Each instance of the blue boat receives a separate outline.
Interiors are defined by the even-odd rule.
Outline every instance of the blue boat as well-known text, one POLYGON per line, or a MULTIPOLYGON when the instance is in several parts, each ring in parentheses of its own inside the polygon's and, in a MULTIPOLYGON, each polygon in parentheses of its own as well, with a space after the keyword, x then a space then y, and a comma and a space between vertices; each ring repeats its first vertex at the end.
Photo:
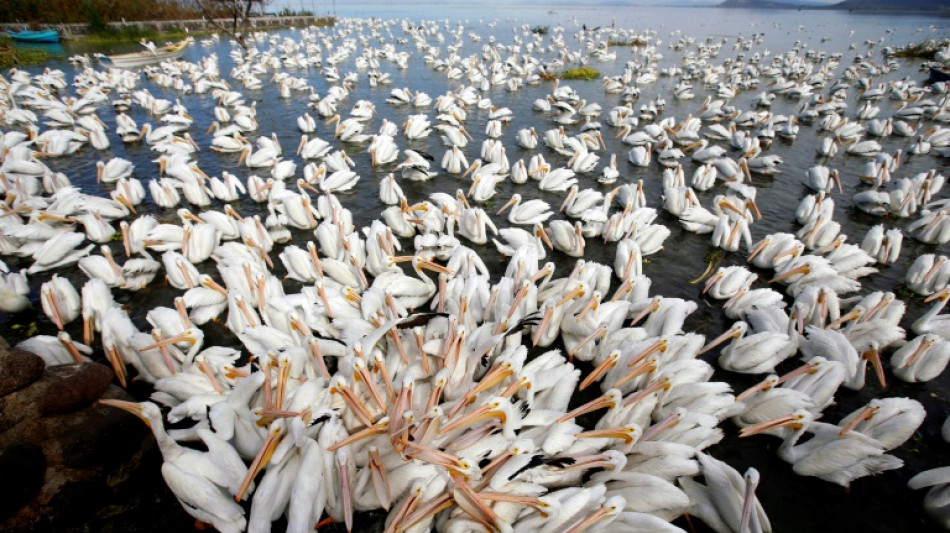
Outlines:
POLYGON ((49 30, 35 31, 23 30, 25 31, 18 32, 8 31, 9 35, 14 41, 34 43, 55 43, 59 42, 59 35, 57 30, 49 30))

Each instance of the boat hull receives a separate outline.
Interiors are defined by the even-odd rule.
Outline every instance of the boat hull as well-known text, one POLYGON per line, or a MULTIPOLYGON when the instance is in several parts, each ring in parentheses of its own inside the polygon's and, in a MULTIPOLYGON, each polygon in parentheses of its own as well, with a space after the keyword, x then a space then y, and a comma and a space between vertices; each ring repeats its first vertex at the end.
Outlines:
POLYGON ((167 60, 180 58, 184 53, 187 46, 187 39, 177 43, 156 49, 154 52, 148 51, 108 56, 106 61, 108 65, 118 68, 134 68, 158 63, 167 60))
POLYGON ((55 30, 33 31, 28 31, 16 32, 7 32, 13 40, 18 42, 37 43, 55 43, 59 42, 59 33, 55 30))

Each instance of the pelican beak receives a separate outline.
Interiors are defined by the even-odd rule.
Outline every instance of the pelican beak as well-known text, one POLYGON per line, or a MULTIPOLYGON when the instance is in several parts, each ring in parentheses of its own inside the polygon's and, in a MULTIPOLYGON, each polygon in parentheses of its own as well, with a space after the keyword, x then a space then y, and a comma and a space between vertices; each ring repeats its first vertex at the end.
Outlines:
POLYGON ((420 264, 424 268, 431 271, 449 276, 454 276, 455 272, 445 267, 431 261, 427 260, 423 260, 420 264))
MULTIPOLYGON (((477 161, 471 164, 461 176, 460 179, 464 179, 467 175, 480 166, 477 161)), ((471 192, 468 193, 471 194, 471 192)))
POLYGON ((143 407, 138 403, 120 400, 110 399, 101 399, 97 401, 100 404, 118 408, 128 412, 140 418, 151 428, 151 424, 148 419, 143 416, 143 407))
POLYGON ((769 390, 777 385, 778 379, 773 377, 770 377, 755 385, 747 389, 734 398, 736 402, 740 402, 749 397, 757 393, 769 390))
POLYGON ((577 408, 557 419, 557 423, 562 423, 582 415, 599 409, 616 407, 614 395, 607 393, 577 408))
POLYGON ((828 324, 824 329, 835 329, 839 327, 846 322, 850 320, 859 318, 862 313, 861 309, 855 309, 851 311, 840 317, 836 320, 828 324))
POLYGON ((549 249, 554 250, 553 244, 550 239, 550 238, 547 233, 547 232, 542 229, 542 230, 538 232, 539 237, 540 237, 549 248, 549 249))
POLYGON ((571 188, 568 193, 561 205, 558 212, 563 212, 566 207, 570 202, 577 194, 577 189, 571 188))
POLYGON ((706 294, 724 275, 724 273, 721 269, 720 271, 713 275, 706 283, 702 291, 702 294, 706 294))
POLYGON ((918 358, 935 344, 937 338, 930 337, 926 337, 915 350, 900 367, 905 368, 911 366, 917 362, 918 358))
POLYGON ((386 529, 384 533, 398 533, 411 527, 450 507, 453 503, 453 501, 448 493, 444 493, 443 496, 437 498, 425 504, 416 511, 419 506, 423 492, 423 488, 420 484, 413 488, 413 489, 396 512, 395 516, 386 529))
POLYGON ((738 339, 740 336, 740 328, 734 326, 728 330, 702 348, 697 355, 701 355, 730 339, 738 339))
POLYGON ((566 531, 564 533, 579 533, 589 529, 595 525, 613 514, 617 514, 618 510, 616 506, 605 504, 566 531))
POLYGON ((660 297, 655 297, 652 303, 647 306, 636 316, 632 320, 630 324, 632 326, 640 322, 644 318, 651 313, 657 311, 659 308, 660 297))
POLYGON ((338 441, 327 448, 328 453, 343 447, 368 438, 388 432, 389 421, 389 417, 383 417, 379 422, 354 433, 345 438, 338 441))
POLYGON ((469 426, 482 420, 493 418, 498 418, 503 424, 507 419, 507 415, 502 411, 494 403, 484 405, 474 410, 466 415, 456 419, 439 429, 438 434, 443 435, 454 430, 469 426))
POLYGON ((505 379, 514 374, 511 363, 506 363, 493 366, 465 396, 467 402, 460 402, 460 405, 473 401, 478 394, 493 387, 505 379))
POLYGON ((555 304, 555 307, 564 305, 569 302, 575 298, 582 297, 586 294, 583 286, 580 285, 576 287, 555 304))
POLYGON ((879 408, 874 406, 869 405, 865 407, 850 421, 839 431, 839 436, 843 436, 856 427, 862 422, 872 418, 879 408))
POLYGON ((123 194, 118 194, 114 199, 128 209, 132 214, 138 214, 134 206, 128 198, 123 194))
POLYGON ((146 351, 155 349, 182 342, 187 342, 193 345, 197 344, 197 339, 192 336, 187 332, 186 332, 161 340, 148 346, 138 349, 141 351, 146 351))
POLYGON ((619 356, 619 351, 615 350, 609 354, 607 358, 596 367, 580 384, 578 390, 584 390, 607 372, 612 367, 616 366, 619 356))
POLYGON ((748 437, 754 435, 773 429, 784 427, 790 427, 797 430, 801 429, 802 425, 800 421, 802 419, 801 415, 791 415, 751 425, 741 429, 739 433, 740 438, 748 437))
POLYGON ((663 420, 650 426, 650 428, 644 432, 639 441, 643 442, 649 440, 663 431, 668 428, 677 425, 683 416, 680 414, 675 412, 663 420))
POLYGON ((338 469, 340 481, 340 489, 342 496, 344 511, 344 522, 348 532, 352 530, 353 513, 351 480, 349 470, 349 456, 344 454, 336 454, 336 465, 338 469))
MULTIPOLYGON (((655 357, 650 357, 633 366, 628 372, 611 385, 612 388, 618 388, 636 377, 655 371, 658 367, 658 359, 655 357)), ((639 398, 638 397, 634 402, 640 399, 639 398)))
MULTIPOLYGON (((635 442, 640 431, 639 427, 635 425, 626 426, 611 428, 605 428, 597 430, 592 430, 576 433, 574 438, 615 438, 624 440, 628 444, 635 442)), ((578 459, 575 463, 564 469, 572 469, 583 468, 587 469, 611 466, 612 464, 602 459, 588 460, 578 459)))
POLYGON ((388 409, 379 391, 376 387, 375 382, 369 374, 369 370, 366 365, 362 360, 359 360, 355 366, 354 380, 358 381, 362 381, 376 404, 383 410, 388 409))
POLYGON ((747 205, 752 211, 756 217, 756 219, 761 220, 763 217, 762 213, 759 208, 756 202, 750 199, 747 203, 747 205))
POLYGON ((810 267, 806 264, 789 270, 781 274, 770 279, 767 283, 772 283, 777 282, 798 274, 806 274, 810 272, 810 267))
POLYGON ((886 388, 886 379, 879 351, 876 346, 872 346, 861 356, 866 360, 870 361, 875 370, 879 382, 882 388, 886 388))
POLYGON ((515 197, 512 197, 509 201, 500 208, 496 213, 496 215, 499 215, 503 213, 508 208, 517 204, 519 199, 515 197))
POLYGON ((924 303, 928 303, 938 299, 942 301, 946 301, 950 295, 950 287, 946 287, 924 299, 924 303))
POLYGON ((392 498, 389 481, 378 450, 373 446, 369 452, 369 466, 371 473, 374 491, 383 509, 389 511, 392 502, 392 498))
MULTIPOLYGON (((602 338, 606 336, 607 330, 606 325, 602 324, 601 325, 578 343, 569 353, 569 361, 573 361, 573 356, 580 352, 591 342, 598 337, 602 338)), ((582 382, 581 390, 586 387, 582 382)), ((577 318, 578 322, 581 318, 577 318)), ((591 379, 597 379, 595 377, 591 379)))
POLYGON ((454 473, 450 476, 455 481, 456 489, 451 492, 456 504, 467 514, 474 520, 480 524, 488 531, 496 531, 500 529, 497 525, 501 520, 488 504, 466 483, 464 477, 454 473))
POLYGON ((750 262, 764 249, 766 248, 769 243, 769 239, 763 239, 755 246, 751 254, 748 256, 747 261, 750 262))
POLYGON ((623 404, 623 407, 626 408, 638 402, 644 398, 661 389, 665 391, 670 389, 670 379, 664 376, 664 377, 651 383, 647 387, 626 399, 623 404))

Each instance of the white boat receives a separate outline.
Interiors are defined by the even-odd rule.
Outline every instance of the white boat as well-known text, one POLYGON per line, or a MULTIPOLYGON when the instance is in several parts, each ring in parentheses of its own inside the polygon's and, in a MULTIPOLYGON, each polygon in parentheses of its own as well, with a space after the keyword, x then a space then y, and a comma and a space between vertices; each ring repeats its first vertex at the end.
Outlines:
POLYGON ((146 51, 106 56, 106 60, 108 65, 119 68, 133 68, 156 63, 171 59, 176 59, 182 56, 188 44, 188 40, 186 39, 176 43, 157 48, 153 51, 146 51))

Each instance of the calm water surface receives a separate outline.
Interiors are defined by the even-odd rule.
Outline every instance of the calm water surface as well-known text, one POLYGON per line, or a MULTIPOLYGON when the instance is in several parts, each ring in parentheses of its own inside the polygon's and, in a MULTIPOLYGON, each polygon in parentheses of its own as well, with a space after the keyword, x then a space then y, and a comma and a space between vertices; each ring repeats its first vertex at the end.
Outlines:
MULTIPOLYGON (((801 49, 844 53, 836 76, 873 42, 873 61, 881 63, 880 47, 949 36, 948 20, 916 15, 888 16, 819 11, 728 10, 696 8, 590 7, 516 7, 354 5, 338 7, 339 16, 447 21, 449 29, 465 26, 462 57, 480 52, 490 36, 507 45, 522 26, 561 25, 572 50, 579 46, 572 34, 582 27, 609 26, 656 32, 662 67, 680 64, 684 54, 668 47, 682 36, 725 43, 713 64, 738 55, 732 46, 738 39, 764 33, 763 43, 750 52, 782 54, 800 42, 801 49), (469 33, 483 36, 482 42, 472 42, 469 33)), ((731 422, 722 423, 727 439, 708 450, 741 471, 753 465, 763 474, 758 494, 777 531, 935 531, 922 512, 923 493, 906 490, 906 480, 921 470, 950 464, 950 446, 940 439, 940 427, 948 412, 948 376, 912 386, 892 378, 884 392, 872 378, 861 392, 839 389, 837 405, 826 410, 822 419, 833 422, 877 396, 907 396, 923 402, 929 417, 915 436, 893 453, 905 461, 905 468, 855 482, 849 491, 813 478, 800 477, 774 455, 781 441, 765 436, 740 441, 731 422)), ((685 328, 716 336, 732 323, 721 314, 719 302, 702 298, 700 286, 688 284, 707 267, 704 258, 713 250, 708 237, 689 234, 662 210, 659 168, 637 169, 625 162, 628 149, 607 127, 601 168, 615 152, 623 183, 643 179, 650 205, 661 211, 657 221, 673 229, 664 251, 649 257, 644 272, 653 279, 653 294, 698 300, 700 306, 685 328)), ((778 231, 795 231, 794 208, 809 191, 803 184, 806 169, 816 164, 817 126, 803 124, 795 142, 776 141, 769 152, 783 156, 782 173, 772 177, 752 176, 766 218, 752 225, 753 239, 778 231)), ((422 54, 408 45, 412 58, 406 71, 382 61, 381 70, 390 73, 394 84, 370 89, 365 72, 339 112, 346 114, 358 99, 374 101, 377 112, 366 132, 377 131, 384 118, 400 125, 410 113, 424 112, 435 123, 434 109, 420 111, 384 103, 393 87, 424 91, 434 98, 460 85, 422 63, 422 54)), ((92 529, 174 530, 190 522, 155 476, 143 482, 128 500, 102 503, 120 507, 114 518, 98 519, 92 529)), ((136 163, 136 176, 145 182, 156 175, 155 154, 143 145, 123 145, 110 127, 112 149, 100 153, 88 146, 75 155, 48 160, 51 169, 66 172, 77 186, 106 195, 108 187, 95 184, 95 162, 118 155, 136 163)), ((551 82, 512 93, 500 85, 487 92, 495 105, 511 108, 515 115, 502 137, 511 163, 540 151, 555 166, 567 161, 541 145, 534 151, 521 150, 513 140, 518 128, 535 127, 539 133, 554 126, 530 105, 552 91, 551 82)), ((305 165, 292 154, 300 138, 294 119, 308 110, 306 93, 282 101, 266 74, 263 90, 242 92, 258 106, 259 134, 276 133, 285 149, 284 156, 305 165)), ((197 163, 211 176, 225 170, 246 178, 252 172, 237 165, 238 155, 212 153, 203 132, 213 119, 214 100, 208 95, 183 95, 153 85, 143 77, 141 84, 158 97, 181 100, 197 120, 191 132, 202 147, 197 163)), ((888 227, 903 227, 909 220, 873 218, 854 211, 850 198, 862 189, 855 178, 864 160, 841 153, 828 164, 840 170, 845 186, 844 194, 834 193, 837 220, 854 243, 873 225, 883 222, 888 227)), ((385 206, 378 201, 378 183, 391 169, 372 169, 365 146, 345 146, 362 178, 355 189, 337 195, 360 226, 367 225, 385 206)), ((924 246, 908 238, 899 262, 863 279, 861 295, 898 286, 908 265, 921 253, 947 253, 946 247, 924 246)), ((668 101, 664 115, 681 119, 698 111, 704 96, 715 93, 695 83, 696 100, 676 101, 670 95, 676 79, 664 78, 643 87, 637 107, 661 95, 668 101)), ((177 294, 158 281, 139 293, 115 292, 117 301, 135 310, 134 319, 145 330, 144 311, 159 305, 171 306, 177 294)), ((469 185, 444 172, 427 183, 400 182, 410 202, 423 200, 433 191, 452 191, 469 185)), ((563 193, 539 193, 536 187, 505 182, 486 210, 493 214, 514 192, 560 205, 563 193)), ((600 102, 605 112, 618 103, 618 94, 605 94, 599 82, 570 81, 570 86, 589 102, 600 102)), ((472 109, 466 127, 476 139, 464 150, 470 162, 478 156, 488 113, 472 109)), ((895 178, 912 176, 935 167, 946 173, 945 161, 933 156, 909 157, 895 178)), ((616 62, 591 64, 604 75, 620 74, 626 61, 641 59, 634 48, 616 48, 616 62)), ((22 337, 28 317, 0 317, 0 333, 14 342, 22 337)), ((427 139, 410 143, 397 136, 398 147, 425 150, 440 159, 444 149, 435 133, 427 139)), ((875 80, 924 79, 917 62, 905 60, 901 68, 875 80)), ((238 341, 221 326, 210 322, 205 328, 207 342, 238 346, 238 341)), ((586 259, 613 263, 613 248, 590 238, 586 259)), ((725 380, 739 391, 761 379, 717 370, 714 379, 725 380)), ((505 263, 492 246, 474 247, 499 277, 505 263)), ((316 68, 288 71, 309 80, 319 94, 329 87, 316 68)), ((778 96, 771 109, 774 114, 795 114, 802 103, 778 96)), ((223 41, 214 47, 223 74, 231 70, 230 45, 223 41)), ((926 309, 920 297, 908 302, 905 328, 926 309)), ((552 254, 560 277, 569 273, 575 261, 561 254, 552 254)), ((748 109, 759 89, 740 93, 732 103, 740 110, 748 109)), ((887 153, 906 148, 910 140, 893 137, 881 141, 887 153)), ((147 199, 141 210, 177 222, 174 211, 157 209, 147 199)), ((86 278, 73 268, 56 271, 80 287, 86 278)), ((195 61, 213 50, 195 44, 183 58, 195 61)), ((237 208, 242 214, 262 212, 262 207, 246 199, 237 208)), ((379 528, 378 515, 356 522, 362 531, 379 528)), ((745 264, 745 252, 727 254, 722 264, 745 264)), ((129 113, 140 125, 153 120, 138 107, 129 113)), ((403 36, 398 24, 382 34, 389 43, 403 36)), ((114 110, 104 105, 98 114, 108 124, 114 124, 114 110)), ((313 237, 306 231, 294 231, 294 243, 300 246, 313 237)), ((37 325, 41 333, 52 334, 56 329, 43 317, 37 325)), ((580 177, 582 187, 598 187, 595 174, 580 177)), ((897 107, 892 100, 878 102, 885 117, 897 107)), ((71 77, 76 71, 64 61, 53 64, 71 77)), ((133 49, 138 45, 126 45, 97 50, 108 53, 133 49)), ((720 190, 698 193, 705 206, 720 190)), ((317 135, 332 141, 332 131, 320 124, 317 135)), ((66 42, 66 54, 91 51, 66 42)), ((341 74, 355 69, 353 55, 340 69, 341 74)), ((47 275, 32 278, 36 308, 36 291, 47 275)), ((203 272, 214 273, 213 261, 198 266, 203 272)), ((132 388, 141 399, 149 393, 145 386, 132 388)), ((685 161, 686 176, 691 176, 696 163, 685 161)), ((493 217, 499 228, 509 225, 503 217, 493 217)), ((299 38, 299 33, 287 30, 277 34, 299 38)), ((8 263, 15 268, 29 266, 12 259, 8 263)), ((849 104, 856 102, 856 89, 850 90, 849 104)), ((287 292, 299 291, 299 285, 287 284, 287 292)), ((786 361, 781 372, 798 364, 786 361)), ((270 254, 276 261, 280 245, 270 254)))

